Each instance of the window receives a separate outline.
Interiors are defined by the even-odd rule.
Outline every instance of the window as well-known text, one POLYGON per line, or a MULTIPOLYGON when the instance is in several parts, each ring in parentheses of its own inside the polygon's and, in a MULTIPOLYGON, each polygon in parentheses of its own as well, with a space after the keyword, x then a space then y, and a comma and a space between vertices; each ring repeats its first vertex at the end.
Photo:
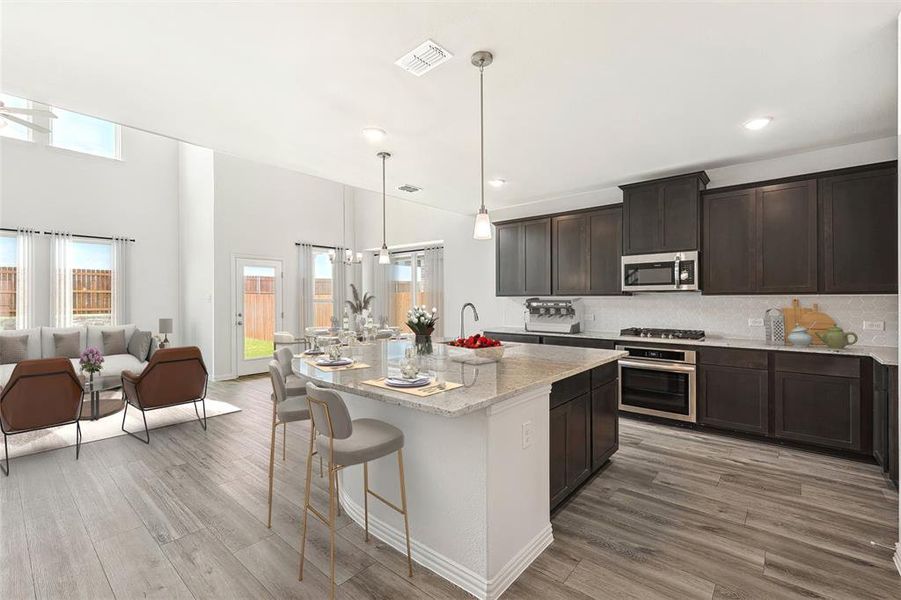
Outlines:
POLYGON ((50 145, 55 147, 93 155, 116 159, 120 159, 119 126, 111 122, 57 108, 51 109, 58 118, 50 119, 50 145))
POLYGON ((71 268, 72 286, 72 315, 71 322, 75 325, 112 325, 112 249, 110 243, 105 241, 95 241, 73 240, 70 245, 68 261, 71 268))
MULTIPOLYGON (((23 125, 1 118, 0 119, 0 136, 8 137, 25 141, 31 141, 31 130, 23 125)), ((0 94, 0 99, 6 107, 25 108, 31 108, 29 101, 15 96, 4 94, 0 94)), ((31 121, 31 116, 23 115, 15 115, 16 117, 26 121, 31 121)))
POLYGON ((7 235, 0 235, 0 329, 15 329, 16 323, 17 248, 17 241, 15 236, 7 235))
POLYGON ((390 291, 392 296, 393 313, 389 325, 402 327, 406 320, 407 311, 415 305, 422 305, 426 303, 425 284, 423 273, 423 266, 424 258, 422 252, 409 252, 405 253, 392 253, 392 257, 390 291))
POLYGON ((334 312, 333 301, 333 266, 328 250, 314 249, 313 253, 314 273, 313 303, 314 309, 314 327, 330 327, 334 312))

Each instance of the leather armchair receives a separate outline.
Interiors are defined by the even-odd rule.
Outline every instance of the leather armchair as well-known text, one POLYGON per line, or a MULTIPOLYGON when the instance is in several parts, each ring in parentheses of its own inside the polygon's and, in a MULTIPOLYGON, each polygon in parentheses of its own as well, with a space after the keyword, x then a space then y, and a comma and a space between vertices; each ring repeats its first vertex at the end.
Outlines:
POLYGON ((0 469, 8 477, 9 467, 7 436, 16 434, 70 424, 76 424, 76 460, 80 452, 81 433, 79 421, 83 399, 83 388, 70 361, 65 358, 24 360, 16 365, 6 385, 0 391, 0 428, 4 436, 5 467, 0 465, 0 469))
POLYGON ((199 348, 195 347, 160 348, 153 354, 147 366, 140 374, 129 371, 122 372, 123 398, 127 404, 123 415, 122 430, 142 441, 149 444, 149 431, 146 420, 146 411, 190 403, 194 403, 195 413, 204 430, 207 428, 205 405, 205 400, 208 378, 208 373, 199 348), (124 425, 129 405, 142 411, 146 438, 142 438, 125 429, 124 425), (197 402, 201 402, 203 409, 202 420, 197 408, 197 402))

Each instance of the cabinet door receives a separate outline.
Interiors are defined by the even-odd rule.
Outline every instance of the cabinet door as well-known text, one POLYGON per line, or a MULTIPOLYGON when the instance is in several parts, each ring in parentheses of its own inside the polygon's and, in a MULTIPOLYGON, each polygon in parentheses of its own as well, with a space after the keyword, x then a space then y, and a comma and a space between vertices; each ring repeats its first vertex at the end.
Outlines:
POLYGON ((727 429, 767 435, 768 431, 768 371, 762 370, 719 366, 703 365, 699 370, 698 423, 727 429))
POLYGON ((551 219, 540 219, 523 223, 524 250, 523 255, 524 266, 523 275, 523 291, 525 295, 546 295, 551 293, 551 219))
POLYGON ((704 211, 702 257, 703 273, 702 286, 704 294, 733 294, 752 293, 756 291, 756 193, 754 188, 706 195, 702 198, 704 211))
POLYGON ((591 394, 587 393, 574 399, 567 404, 569 411, 567 426, 567 484, 570 489, 574 489, 584 481, 591 474, 591 410, 592 406, 591 394))
POLYGON ((819 181, 822 292, 829 293, 896 293, 898 288, 897 251, 897 228, 893 226, 897 221, 897 168, 884 168, 876 170, 824 178, 819 181))
POLYGON ((501 224, 496 227, 496 296, 517 296, 524 295, 525 284, 524 279, 524 242, 523 227, 521 223, 501 224))
POLYGON ((661 224, 661 249, 669 251, 688 250, 698 250, 698 222, 699 212, 698 203, 699 195, 698 182, 696 178, 692 177, 679 180, 667 181, 660 184, 660 198, 662 215, 661 224))
POLYGON ((618 449, 618 436, 619 432, 618 421, 618 380, 614 380, 592 390, 591 397, 592 459, 591 464, 592 473, 601 467, 618 449))
POLYGON ((532 343, 536 344, 540 343, 540 336, 536 335, 527 334, 501 333, 486 331, 484 335, 500 341, 506 341, 518 343, 532 343))
POLYGON ((662 213, 660 205, 660 187, 656 183, 645 186, 640 186, 624 190, 623 219, 623 254, 630 254, 654 253, 658 251, 660 247, 661 220, 662 213))
POLYGON ((817 215, 816 184, 815 180, 808 180, 760 187, 757 191, 757 291, 761 293, 815 293, 817 289, 817 215))
POLYGON ((899 394, 898 366, 890 366, 888 369, 888 378, 887 382, 888 392, 888 451, 887 459, 889 476, 897 488, 899 481, 899 394))
POLYGON ((888 471, 888 418, 889 406, 888 401, 889 397, 886 384, 887 374, 887 368, 879 364, 874 364, 873 371, 873 430, 872 439, 873 457, 884 471, 888 471))
POLYGON ((585 293, 587 286, 588 257, 587 234, 587 218, 585 214, 575 214, 553 218, 553 294, 576 294, 585 293))
POLYGON ((861 450, 860 380, 840 377, 784 372, 775 372, 775 434, 777 438, 809 443, 838 449, 861 450))
POLYGON ((550 505, 552 509, 568 495, 567 479, 566 475, 568 404, 564 404, 550 410, 549 415, 550 473, 550 505))
POLYGON ((607 294, 616 295, 621 294, 622 282, 622 207, 620 206, 587 214, 588 224, 589 265, 587 293, 592 294, 607 294))

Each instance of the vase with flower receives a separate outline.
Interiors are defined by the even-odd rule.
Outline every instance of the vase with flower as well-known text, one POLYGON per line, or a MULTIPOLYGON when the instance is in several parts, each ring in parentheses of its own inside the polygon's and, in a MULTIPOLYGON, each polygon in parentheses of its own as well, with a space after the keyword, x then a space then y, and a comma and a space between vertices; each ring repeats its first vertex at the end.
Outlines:
POLYGON ((94 374, 102 370, 104 358, 100 350, 94 347, 88 347, 80 353, 79 361, 80 367, 83 373, 87 373, 89 382, 93 383, 94 374))
POLYGON ((438 313, 437 308, 433 307, 430 312, 425 305, 420 306, 415 306, 408 311, 406 324, 415 335, 415 343, 418 355, 427 355, 432 354, 432 342, 431 337, 438 319, 438 313))

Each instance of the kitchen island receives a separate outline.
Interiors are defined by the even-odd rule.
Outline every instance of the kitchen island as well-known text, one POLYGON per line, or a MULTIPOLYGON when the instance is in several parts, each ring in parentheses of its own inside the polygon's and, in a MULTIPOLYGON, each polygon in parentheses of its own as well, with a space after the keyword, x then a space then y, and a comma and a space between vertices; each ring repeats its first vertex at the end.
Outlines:
MULTIPOLYGON (((553 540, 549 512, 549 407, 552 384, 617 361, 623 352, 582 348, 549 347, 526 344, 507 344, 506 354, 500 362, 476 365, 447 361, 445 379, 462 387, 423 397, 373 386, 364 382, 393 373, 409 342, 379 342, 350 349, 352 357, 369 368, 329 372, 321 370, 302 359, 294 359, 294 372, 319 384, 342 392, 353 418, 378 418, 398 427, 405 433, 405 465, 413 559, 479 598, 497 598, 553 540)), ((399 515, 377 503, 370 503, 370 530, 379 538, 404 553, 403 523, 399 515)), ((342 507, 359 525, 363 523, 363 495, 362 468, 351 468, 341 472, 340 498, 342 507)), ((397 498, 398 482, 395 461, 389 457, 369 464, 370 488, 389 498, 397 498)))

